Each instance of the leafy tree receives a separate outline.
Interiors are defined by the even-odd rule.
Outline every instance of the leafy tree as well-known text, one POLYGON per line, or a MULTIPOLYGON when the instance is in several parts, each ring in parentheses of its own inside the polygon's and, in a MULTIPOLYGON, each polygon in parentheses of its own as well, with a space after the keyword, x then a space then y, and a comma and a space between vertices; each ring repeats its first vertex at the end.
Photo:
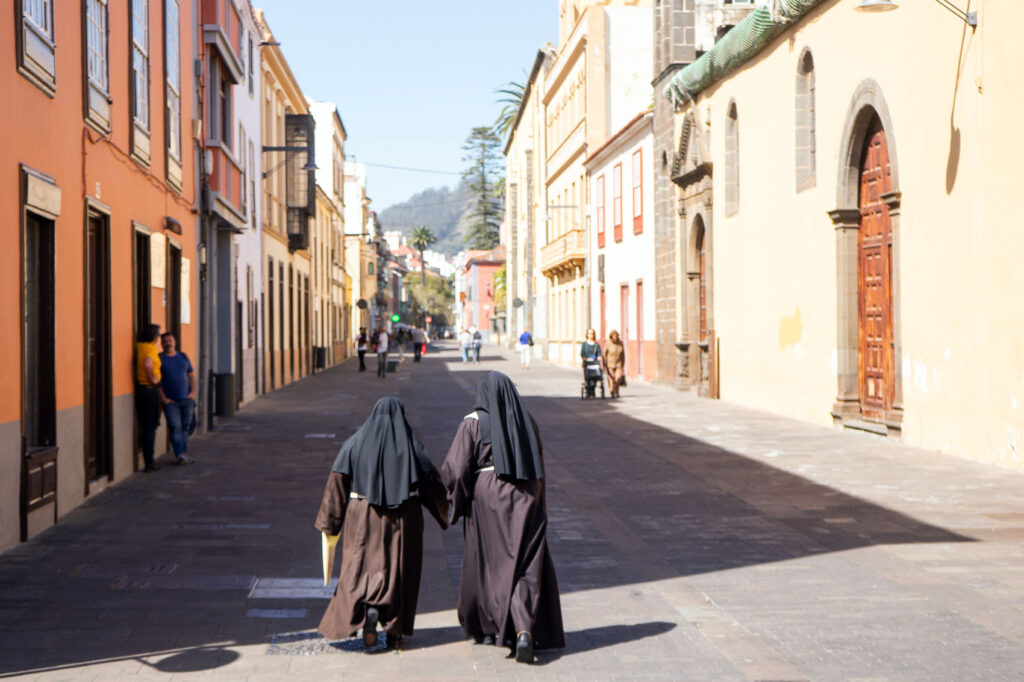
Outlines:
POLYGON ((495 183, 501 175, 499 162, 502 158, 500 151, 501 139, 488 127, 474 127, 462 147, 466 154, 463 160, 471 165, 463 172, 463 179, 468 189, 470 204, 467 215, 468 219, 466 244, 470 249, 493 249, 499 243, 500 217, 501 210, 499 197, 495 193, 495 183))
POLYGON ((424 252, 426 248, 437 241, 437 239, 433 232, 427 226, 422 226, 414 229, 409 238, 409 243, 420 252, 421 270, 421 284, 425 286, 425 267, 424 252))
POLYGON ((524 83, 509 82, 506 86, 495 91, 495 93, 501 95, 495 102, 504 105, 491 128, 500 138, 506 138, 510 133, 521 106, 524 92, 524 83))
POLYGON ((500 311, 506 309, 507 275, 507 265, 502 265, 495 273, 493 278, 494 290, 493 294, 495 311, 500 311))
POLYGON ((454 303, 454 284, 452 278, 443 278, 432 273, 430 277, 426 278, 424 282, 407 281, 406 285, 409 296, 409 310, 414 319, 424 319, 427 314, 431 315, 435 326, 448 326, 450 312, 454 303))

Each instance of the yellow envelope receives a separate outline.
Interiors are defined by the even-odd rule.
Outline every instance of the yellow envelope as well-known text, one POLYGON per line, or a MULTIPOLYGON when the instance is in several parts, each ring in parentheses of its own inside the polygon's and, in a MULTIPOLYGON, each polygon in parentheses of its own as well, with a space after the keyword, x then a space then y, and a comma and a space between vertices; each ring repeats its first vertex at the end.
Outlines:
POLYGON ((333 572, 334 557, 336 548, 341 535, 329 535, 325 532, 322 532, 322 545, 323 565, 324 585, 326 586, 329 582, 333 572))

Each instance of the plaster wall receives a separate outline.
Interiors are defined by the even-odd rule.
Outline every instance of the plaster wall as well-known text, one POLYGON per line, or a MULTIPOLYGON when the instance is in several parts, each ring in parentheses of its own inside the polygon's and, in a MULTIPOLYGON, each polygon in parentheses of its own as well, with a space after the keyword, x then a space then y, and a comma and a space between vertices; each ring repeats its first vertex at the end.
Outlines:
POLYGON ((720 344, 721 398, 813 422, 828 424, 837 381, 836 232, 826 212, 839 207, 852 99, 870 82, 888 113, 886 124, 894 188, 902 193, 895 245, 894 311, 903 388, 903 439, 909 443, 1016 468, 1024 468, 1020 453, 1024 407, 1024 316, 1017 314, 1024 277, 1018 258, 1024 246, 1015 199, 1024 139, 1015 132, 1024 97, 1010 65, 1024 62, 1024 46, 1014 32, 1024 21, 1024 4, 988 1, 971 6, 979 15, 975 30, 931 3, 901 3, 899 11, 882 14, 856 13, 848 3, 824 2, 737 72, 697 96, 714 165, 714 320, 720 344), (794 168, 795 121, 794 90, 798 58, 805 47, 812 51, 815 68, 816 179, 813 187, 797 193, 794 168), (724 212, 724 125, 727 107, 734 100, 739 113, 739 211, 731 217, 724 212))

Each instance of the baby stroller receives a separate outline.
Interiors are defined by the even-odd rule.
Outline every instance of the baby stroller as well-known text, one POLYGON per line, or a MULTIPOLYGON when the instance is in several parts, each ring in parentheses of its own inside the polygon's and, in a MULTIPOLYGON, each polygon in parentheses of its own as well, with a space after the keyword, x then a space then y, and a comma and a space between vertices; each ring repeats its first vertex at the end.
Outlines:
POLYGON ((599 357, 592 357, 584 359, 584 373, 585 379, 581 386, 581 399, 596 398, 597 390, 599 386, 600 398, 605 399, 605 387, 603 377, 603 369, 599 357))

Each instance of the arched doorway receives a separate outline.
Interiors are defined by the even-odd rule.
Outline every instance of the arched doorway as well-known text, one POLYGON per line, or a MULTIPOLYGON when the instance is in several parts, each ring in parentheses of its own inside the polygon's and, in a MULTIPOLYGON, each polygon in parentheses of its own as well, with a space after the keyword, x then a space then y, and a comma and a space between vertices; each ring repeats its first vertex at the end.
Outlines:
POLYGON ((882 197, 891 191, 892 185, 886 135, 879 118, 875 114, 868 124, 861 156, 859 201, 860 223, 858 234, 858 281, 859 395, 863 417, 883 420, 893 405, 894 390, 893 277, 893 233, 888 207, 882 197))

